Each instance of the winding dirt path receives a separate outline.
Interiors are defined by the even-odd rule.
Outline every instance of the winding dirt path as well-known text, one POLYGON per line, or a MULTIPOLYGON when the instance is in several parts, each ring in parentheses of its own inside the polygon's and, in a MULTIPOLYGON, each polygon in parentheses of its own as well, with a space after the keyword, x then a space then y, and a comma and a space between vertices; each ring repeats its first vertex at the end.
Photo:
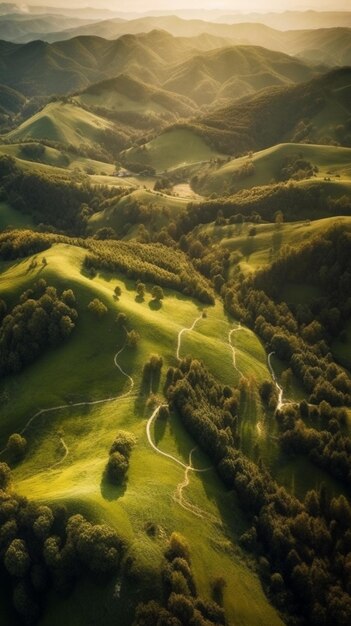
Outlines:
MULTIPOLYGON (((173 498, 182 508, 203 519, 206 518, 210 519, 210 515, 195 505, 192 504, 184 498, 183 491, 189 484, 189 472, 204 473, 212 470, 212 467, 202 469, 194 468, 192 464, 192 456, 197 448, 196 446, 190 451, 188 464, 184 463, 174 456, 161 450, 156 445, 152 439, 151 434, 151 430, 153 423, 157 416, 162 406, 168 406, 166 405, 160 405, 155 408, 146 425, 146 433, 149 444, 153 448, 155 452, 171 460, 183 468, 185 472, 183 480, 179 482, 174 493, 173 498)), ((195 329, 196 324, 204 317, 201 315, 196 318, 191 326, 182 328, 178 334, 176 357, 178 361, 181 361, 180 353, 182 337, 185 332, 190 332, 195 329)))
POLYGON ((273 350, 268 356, 268 365, 272 378, 274 385, 275 385, 278 392, 278 399, 277 403, 276 410, 280 410, 283 405, 286 404, 283 399, 283 395, 284 393, 283 389, 279 384, 277 379, 271 362, 271 358, 275 353, 273 350))
MULTIPOLYGON (((190 480, 189 475, 189 471, 194 470, 192 465, 192 455, 197 450, 196 446, 189 452, 189 463, 185 471, 184 479, 177 486, 173 496, 174 501, 180 505, 183 509, 202 519, 206 519, 214 522, 218 522, 217 518, 213 516, 199 507, 191 503, 184 497, 183 492, 186 487, 188 487, 190 480)), ((213 468, 208 468, 204 470, 195 470, 196 471, 208 471, 213 468)))
POLYGON ((245 330, 241 327, 241 322, 238 322, 237 327, 230 330, 229 329, 228 338, 228 343, 231 349, 232 353, 233 366, 235 370, 236 370, 240 377, 244 377, 243 372, 237 367, 236 358, 236 349, 232 342, 232 335, 237 332, 245 330))
POLYGON ((177 348, 176 353, 176 357, 179 362, 181 359, 180 355, 181 343, 182 337, 185 332, 191 332, 195 327, 198 322, 202 319, 204 319, 202 315, 202 314, 194 320, 193 324, 189 327, 182 328, 178 334, 177 348))
MULTIPOLYGON (((72 408, 95 406, 115 401, 115 400, 124 398, 130 395, 134 387, 135 381, 130 375, 125 372, 117 360, 126 347, 126 342, 121 349, 117 351, 113 360, 115 366, 123 376, 127 378, 130 384, 130 388, 124 394, 115 396, 93 401, 85 401, 74 403, 63 404, 54 407, 41 409, 30 418, 20 432, 23 436, 33 424, 40 416, 65 409, 72 408)), ((53 464, 47 469, 51 469, 62 463, 67 457, 69 453, 69 449, 63 439, 61 437, 61 441, 64 451, 65 451, 64 456, 60 461, 53 464)), ((3 448, 0 452, 0 456, 4 454, 7 448, 3 448)))

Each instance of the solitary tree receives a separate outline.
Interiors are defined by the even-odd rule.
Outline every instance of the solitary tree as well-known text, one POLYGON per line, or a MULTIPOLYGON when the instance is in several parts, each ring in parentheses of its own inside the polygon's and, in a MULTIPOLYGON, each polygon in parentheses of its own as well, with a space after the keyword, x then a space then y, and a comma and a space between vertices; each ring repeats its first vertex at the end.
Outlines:
POLYGON ((152 288, 152 292, 151 293, 154 300, 156 300, 160 301, 160 300, 164 299, 164 294, 163 290, 160 286, 156 285, 152 288))
POLYGON ((136 285, 136 289, 137 295, 138 295, 140 299, 144 299, 145 295, 145 284, 141 282, 138 282, 137 287, 136 285))
POLYGON ((98 298, 94 298, 88 305, 88 309, 96 316, 100 318, 104 316, 107 312, 108 310, 104 303, 100 300, 98 298))
POLYGON ((24 456, 26 451, 27 445, 27 441, 24 437, 17 433, 14 433, 9 437, 6 448, 12 460, 17 461, 21 460, 24 456))

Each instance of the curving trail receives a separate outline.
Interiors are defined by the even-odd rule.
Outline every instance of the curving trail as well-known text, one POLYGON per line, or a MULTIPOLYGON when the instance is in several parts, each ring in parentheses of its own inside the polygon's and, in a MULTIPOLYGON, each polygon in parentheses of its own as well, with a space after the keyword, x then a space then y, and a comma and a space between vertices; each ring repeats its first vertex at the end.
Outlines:
MULTIPOLYGON (((183 491, 189 484, 189 472, 204 473, 210 471, 212 467, 202 469, 194 468, 192 464, 192 456, 196 449, 196 446, 190 451, 188 464, 184 463, 174 456, 161 450, 156 445, 152 439, 151 434, 151 427, 158 414, 161 407, 166 405, 160 405, 155 408, 146 425, 146 433, 149 444, 153 448, 155 452, 169 459, 179 465, 186 471, 183 479, 177 486, 173 498, 182 508, 203 519, 205 518, 219 521, 215 518, 195 505, 192 504, 185 499, 183 495, 183 491)), ((195 319, 192 325, 188 328, 182 328, 178 334, 178 339, 177 344, 176 355, 177 361, 181 360, 180 354, 182 337, 185 332, 189 332, 193 330, 198 322, 203 318, 201 315, 195 319)))
MULTIPOLYGON (((188 486, 190 481, 188 472, 195 469, 192 466, 192 455, 196 450, 196 446, 189 452, 189 463, 187 467, 186 467, 184 479, 177 486, 173 496, 174 501, 180 505, 184 510, 188 511, 196 516, 200 518, 209 520, 213 522, 218 522, 219 520, 210 514, 199 507, 190 503, 183 495, 183 490, 188 486)), ((213 468, 208 468, 202 471, 208 471, 213 468)), ((196 471, 200 471, 202 470, 194 470, 196 471)))
POLYGON ((244 330, 241 325, 241 321, 240 323, 239 321, 237 327, 230 330, 228 334, 228 343, 232 351, 232 355, 233 365, 234 369, 236 370, 240 377, 244 377, 243 372, 237 367, 236 360, 236 349, 234 345, 232 343, 232 335, 237 332, 244 330))
POLYGON ((52 465, 51 465, 49 469, 53 469, 59 465, 61 465, 65 460, 69 454, 69 449, 65 442, 63 438, 61 436, 60 441, 61 445, 64 451, 64 454, 62 458, 58 461, 52 465))
POLYGON ((279 384, 275 375, 275 373, 273 367, 271 363, 271 358, 275 353, 273 350, 268 356, 268 364, 272 379, 275 385, 278 392, 278 400, 276 408, 276 410, 280 410, 283 405, 286 404, 283 400, 283 389, 279 384))
MULTIPOLYGON (((130 395, 134 387, 134 379, 126 373, 118 362, 119 357, 126 347, 126 342, 121 349, 114 355, 114 364, 123 376, 127 378, 130 384, 128 391, 121 395, 115 396, 93 401, 85 401, 60 405, 54 407, 41 409, 30 418, 20 432, 22 436, 40 416, 54 412, 70 408, 86 407, 98 405, 115 401, 115 400, 124 398, 130 395)), ((65 442, 61 438, 61 442, 65 451, 64 457, 57 463, 56 463, 50 467, 53 468, 60 464, 65 460, 69 453, 69 450, 65 442)), ((0 452, 0 456, 5 453, 6 448, 3 448, 0 452)))
MULTIPOLYGON (((203 469, 199 469, 192 467, 191 463, 187 465, 172 455, 163 451, 156 446, 152 439, 151 434, 151 429, 152 425, 158 414, 161 407, 164 406, 169 406, 167 405, 158 405, 154 410, 147 423, 146 428, 146 432, 148 441, 151 447, 159 454, 171 460, 179 465, 187 471, 192 471, 200 473, 206 472, 212 469, 212 467, 207 468, 203 469)), ((196 448, 191 451, 193 452, 196 448)))
POLYGON ((178 334, 177 348, 176 353, 176 357, 179 362, 181 359, 180 355, 181 343, 182 337, 185 332, 189 332, 193 330, 198 322, 203 318, 202 313, 200 316, 195 319, 192 325, 188 328, 182 328, 178 334))

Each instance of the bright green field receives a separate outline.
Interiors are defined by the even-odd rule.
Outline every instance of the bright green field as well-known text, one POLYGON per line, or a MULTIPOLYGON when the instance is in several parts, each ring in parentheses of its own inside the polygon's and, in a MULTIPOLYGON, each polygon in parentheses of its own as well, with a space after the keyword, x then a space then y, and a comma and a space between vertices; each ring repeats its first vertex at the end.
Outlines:
POLYGON ((60 102, 52 102, 39 112, 24 122, 17 128, 7 134, 7 138, 14 142, 22 141, 28 139, 46 139, 69 145, 79 146, 82 144, 94 147, 94 143, 99 141, 101 131, 108 131, 113 129, 113 124, 105 119, 89 112, 77 106, 60 102))
MULTIPOLYGON (((72 287, 78 299, 79 323, 73 335, 65 345, 47 353, 20 374, 3 380, 0 390, 3 404, 0 434, 3 442, 9 433, 22 428, 30 417, 41 408, 82 401, 116 397, 113 401, 93 407, 74 407, 47 414, 35 421, 27 432, 29 451, 25 460, 14 472, 16 490, 37 500, 66 502, 73 511, 85 510, 96 519, 102 519, 115 526, 129 541, 131 555, 136 556, 139 572, 138 583, 128 581, 120 599, 111 601, 113 584, 102 591, 101 597, 106 599, 105 624, 115 624, 116 614, 128 621, 131 608, 127 600, 136 588, 159 587, 158 567, 167 536, 174 530, 182 532, 190 543, 195 574, 199 592, 209 597, 211 578, 223 574, 228 584, 223 596, 229 624, 248 626, 281 624, 280 619, 263 594, 258 578, 250 568, 237 545, 237 539, 246 524, 231 493, 227 493, 213 471, 200 475, 193 474, 184 495, 187 501, 201 509, 201 518, 182 508, 172 499, 177 485, 184 477, 184 470, 172 461, 157 454, 148 444, 145 428, 151 409, 146 405, 147 397, 140 394, 140 371, 151 353, 163 355, 165 373, 168 365, 174 365, 178 333, 184 327, 189 327, 199 315, 199 305, 184 297, 168 291, 159 311, 149 306, 149 293, 142 304, 135 301, 136 294, 132 283, 104 274, 92 280, 81 272, 84 250, 59 243, 44 253, 49 265, 41 271, 29 269, 30 259, 1 265, 0 288, 4 299, 14 302, 19 294, 39 276, 60 287, 72 287), (109 447, 119 429, 131 430, 137 438, 137 444, 132 454, 126 490, 107 486, 102 480, 109 447), (114 354, 125 340, 114 321, 117 311, 126 312, 130 327, 139 331, 141 339, 136 350, 126 349, 120 356, 121 366, 136 380, 132 395, 119 400, 117 396, 128 390, 128 382, 113 365, 114 354), (92 297, 100 297, 107 305, 110 312, 101 320, 96 320, 85 308, 92 297), (160 530, 158 539, 150 539, 144 531, 147 521, 156 522, 160 530), (122 287, 120 302, 113 301, 113 290, 117 283, 122 287), (64 458, 60 438, 64 439, 69 454, 60 465, 52 467, 64 458)), ((239 375, 234 371, 227 336, 231 325, 223 314, 222 307, 218 302, 191 333, 184 333, 181 351, 203 359, 208 367, 224 382, 236 383, 239 375)), ((80 625, 101 623, 101 605, 95 601, 94 587, 84 581, 67 600, 62 601, 51 595, 42 626, 68 624, 80 625)), ((248 377, 252 371, 257 379, 268 378, 264 350, 252 333, 243 331, 234 335, 237 349, 237 364, 248 377)), ((187 462, 193 443, 174 415, 168 424, 155 424, 152 435, 160 448, 187 462)), ((193 463, 198 467, 207 467, 211 464, 200 452, 196 452, 193 463)))
POLYGON ((128 162, 134 162, 152 166, 158 172, 170 170, 215 158, 220 155, 209 147, 201 137, 189 130, 181 129, 174 129, 160 135, 140 148, 134 148, 130 149, 125 152, 125 157, 128 162))
POLYGON ((308 240, 329 228, 334 224, 342 224, 346 229, 351 229, 351 217, 338 217, 309 221, 289 222, 278 225, 269 223, 255 224, 256 234, 249 237, 249 230, 253 225, 249 223, 222 226, 218 226, 213 223, 200 227, 199 231, 204 232, 210 236, 211 240, 229 249, 234 253, 240 255, 240 267, 246 273, 254 271, 261 267, 266 265, 276 258, 284 245, 295 246, 308 240))
POLYGON ((238 190, 267 185, 275 181, 278 173, 285 159, 301 155, 303 159, 308 161, 320 169, 316 174, 315 180, 323 180, 327 177, 336 178, 341 181, 351 182, 351 148, 347 148, 323 145, 297 144, 280 144, 255 153, 251 156, 234 159, 219 167, 211 166, 205 178, 201 191, 206 194, 221 193, 225 190, 234 188, 238 190), (254 174, 243 178, 235 178, 236 173, 249 162, 253 162, 255 169, 254 174))

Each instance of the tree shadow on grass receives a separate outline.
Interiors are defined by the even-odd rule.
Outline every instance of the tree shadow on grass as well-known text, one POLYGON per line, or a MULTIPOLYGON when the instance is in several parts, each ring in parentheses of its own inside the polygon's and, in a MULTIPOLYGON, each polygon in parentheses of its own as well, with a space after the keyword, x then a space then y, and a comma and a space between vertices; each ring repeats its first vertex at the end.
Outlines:
POLYGON ((154 424, 154 440, 157 447, 161 442, 165 434, 167 425, 167 419, 162 419, 164 418, 157 417, 157 418, 154 424))
POLYGON ((154 311, 160 310, 162 306, 162 302, 158 300, 152 299, 153 300, 149 301, 149 306, 151 310, 156 310, 154 311))
POLYGON ((100 485, 100 489, 102 497, 106 500, 112 502, 123 496, 126 490, 127 486, 127 482, 125 481, 120 485, 115 485, 110 482, 107 476, 106 469, 103 473, 100 485))

